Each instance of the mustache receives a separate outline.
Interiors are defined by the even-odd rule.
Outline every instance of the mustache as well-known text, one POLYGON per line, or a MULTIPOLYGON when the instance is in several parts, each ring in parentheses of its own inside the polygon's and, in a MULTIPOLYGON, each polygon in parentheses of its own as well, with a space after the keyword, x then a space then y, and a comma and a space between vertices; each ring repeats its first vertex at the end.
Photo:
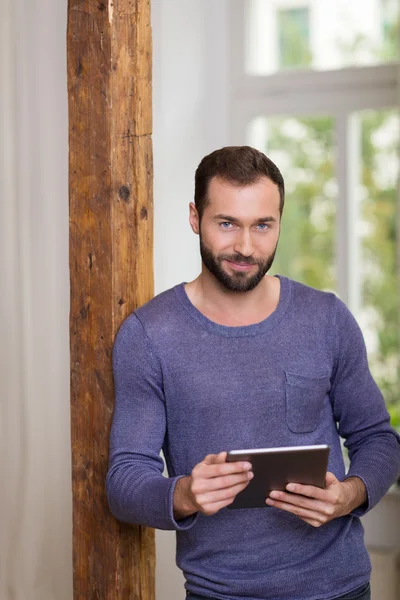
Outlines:
POLYGON ((225 254, 219 256, 220 260, 230 260, 228 261, 244 264, 260 264, 260 261, 257 260, 251 257, 246 257, 240 254, 233 254, 231 255, 225 254))

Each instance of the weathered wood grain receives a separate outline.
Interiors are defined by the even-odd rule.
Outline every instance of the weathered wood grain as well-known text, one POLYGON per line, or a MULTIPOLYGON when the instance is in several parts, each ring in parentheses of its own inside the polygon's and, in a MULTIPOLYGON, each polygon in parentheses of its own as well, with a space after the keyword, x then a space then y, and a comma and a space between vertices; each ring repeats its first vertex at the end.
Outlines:
POLYGON ((68 57, 69 133, 70 258, 71 304, 70 320, 71 338, 71 429, 73 488, 74 600, 154 600, 154 531, 139 527, 122 526, 112 517, 108 509, 104 486, 108 463, 108 440, 113 404, 111 353, 114 337, 123 319, 135 308, 153 296, 153 233, 151 111, 151 36, 149 0, 69 0, 67 41, 68 57))

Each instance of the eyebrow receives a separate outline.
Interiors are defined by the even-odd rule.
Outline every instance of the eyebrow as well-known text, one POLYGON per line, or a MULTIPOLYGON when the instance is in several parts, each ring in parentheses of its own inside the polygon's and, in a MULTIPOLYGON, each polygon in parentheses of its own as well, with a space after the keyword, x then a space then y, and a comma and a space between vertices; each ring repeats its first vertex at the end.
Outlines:
MULTIPOLYGON (((227 215, 221 214, 217 214, 219 215, 215 215, 214 220, 220 220, 229 221, 233 223, 239 223, 240 219, 227 215)), ((276 222, 276 218, 271 216, 267 216, 258 219, 254 222, 258 223, 271 222, 276 222)))

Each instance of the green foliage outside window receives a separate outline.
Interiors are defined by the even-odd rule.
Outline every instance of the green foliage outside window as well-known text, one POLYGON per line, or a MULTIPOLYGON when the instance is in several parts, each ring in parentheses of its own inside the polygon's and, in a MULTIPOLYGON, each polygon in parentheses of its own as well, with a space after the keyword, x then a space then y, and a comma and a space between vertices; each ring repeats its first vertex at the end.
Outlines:
MULTIPOLYGON (((399 120, 395 111, 367 111, 359 115, 361 136, 360 145, 361 158, 359 220, 354 235, 358 236, 360 251, 361 308, 358 317, 366 337, 371 370, 385 398, 394 425, 400 428, 400 303, 399 290, 400 274, 396 259, 398 239, 397 178, 397 146, 399 142, 399 120)), ((334 120, 329 117, 275 117, 267 120, 267 140, 265 151, 283 170, 287 191, 280 239, 273 269, 275 273, 281 273, 318 289, 337 290, 335 263, 337 186, 335 176, 336 154, 334 140, 334 120)))
POLYGON ((266 151, 271 157, 275 157, 278 165, 282 164, 285 180, 287 201, 285 205, 283 223, 276 259, 274 265, 276 271, 316 288, 336 290, 335 253, 335 220, 337 187, 335 176, 333 129, 333 119, 329 117, 309 118, 277 118, 268 119, 268 142, 266 151))
POLYGON ((297 8, 286 10, 279 10, 278 15, 279 47, 279 58, 280 68, 307 67, 311 66, 312 61, 312 57, 310 49, 309 20, 309 7, 297 8), (296 44, 292 44, 292 40, 296 40, 296 44))
POLYGON ((366 111, 361 117, 361 141, 362 175, 361 180, 363 195, 360 208, 360 221, 367 225, 367 230, 361 241, 362 285, 362 308, 371 314, 371 326, 378 337, 370 354, 371 369, 377 382, 385 397, 393 424, 400 428, 400 299, 399 295, 400 267, 397 263, 398 231, 399 216, 397 202, 399 123, 399 115, 394 111, 366 111))
MULTIPOLYGON (((360 135, 360 187, 356 191, 359 198, 359 218, 354 235, 358 236, 360 252, 360 314, 356 315, 366 338, 370 365, 373 375, 384 395, 394 426, 400 429, 400 287, 399 240, 398 176, 399 116, 395 110, 372 110, 359 113, 360 135)), ((265 151, 280 167, 284 174, 287 191, 280 241, 274 267, 276 273, 281 273, 316 288, 336 291, 336 219, 337 185, 335 176, 336 152, 334 136, 335 122, 331 116, 312 117, 275 117, 267 119, 267 135, 265 151)), ((295 9, 278 12, 280 68, 311 66, 312 59, 309 43, 309 9, 295 9)), ((393 0, 383 0, 383 44, 381 48, 370 48, 380 61, 397 57, 399 41, 399 14, 393 0)), ((342 47, 344 62, 351 63, 360 46, 367 47, 370 41, 356 35, 351 46, 342 47)))

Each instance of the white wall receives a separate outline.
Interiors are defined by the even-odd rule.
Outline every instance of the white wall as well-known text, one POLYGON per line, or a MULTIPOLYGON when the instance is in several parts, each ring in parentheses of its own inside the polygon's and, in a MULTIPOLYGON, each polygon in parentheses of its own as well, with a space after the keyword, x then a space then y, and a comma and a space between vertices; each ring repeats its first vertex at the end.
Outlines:
POLYGON ((196 276, 200 265, 197 239, 192 233, 188 225, 188 203, 193 200, 194 171, 203 156, 228 142, 228 74, 226 45, 227 41, 227 0, 167 0, 152 0, 152 7, 154 84, 153 99, 154 111, 153 115, 155 226, 155 277, 156 293, 184 280, 188 281, 196 276))
MULTIPOLYGON (((155 234, 155 288, 156 294, 182 281, 189 281, 197 276, 200 266, 198 239, 191 231, 188 221, 188 203, 193 200, 195 170, 203 155, 229 143, 228 61, 227 50, 228 0, 167 0, 152 0, 153 52, 153 119, 155 234)), ((177 600, 184 597, 183 577, 175 564, 175 532, 156 531, 156 600, 177 600)))

